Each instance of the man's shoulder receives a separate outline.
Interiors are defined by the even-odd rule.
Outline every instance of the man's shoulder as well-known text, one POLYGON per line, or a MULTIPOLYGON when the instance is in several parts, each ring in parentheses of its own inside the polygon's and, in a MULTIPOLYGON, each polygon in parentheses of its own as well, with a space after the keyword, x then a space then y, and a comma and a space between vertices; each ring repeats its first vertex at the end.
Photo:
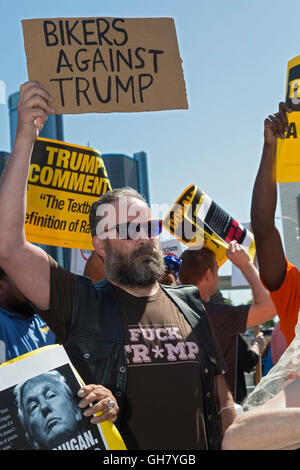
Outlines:
POLYGON ((278 288, 278 289, 270 291, 271 297, 276 299, 279 296, 286 296, 288 291, 291 289, 295 292, 300 293, 300 272, 297 267, 286 258, 286 267, 285 274, 283 280, 278 288))
POLYGON ((295 276, 299 281, 300 279, 300 272, 298 268, 287 259, 286 260, 286 276, 289 275, 295 276))
POLYGON ((198 288, 193 285, 180 285, 172 286, 160 285, 165 294, 171 298, 179 307, 179 308, 188 306, 188 308, 192 310, 199 315, 202 316, 201 312, 205 312, 205 310, 198 288))
POLYGON ((194 285, 190 284, 191 285, 181 285, 183 284, 175 285, 168 285, 160 284, 163 290, 168 291, 173 291, 178 293, 178 294, 182 293, 184 295, 188 293, 192 293, 196 294, 199 298, 201 298, 200 295, 198 288, 194 285))
POLYGON ((231 305, 233 304, 225 303, 213 302, 204 302, 204 305, 211 319, 222 319, 222 321, 231 321, 233 317, 239 317, 243 315, 247 316, 251 307, 251 304, 231 305))
POLYGON ((183 300, 189 300, 193 299, 198 302, 200 302, 202 306, 203 304, 199 291, 197 287, 193 285, 172 285, 172 286, 160 284, 161 289, 167 294, 174 295, 180 298, 183 300))

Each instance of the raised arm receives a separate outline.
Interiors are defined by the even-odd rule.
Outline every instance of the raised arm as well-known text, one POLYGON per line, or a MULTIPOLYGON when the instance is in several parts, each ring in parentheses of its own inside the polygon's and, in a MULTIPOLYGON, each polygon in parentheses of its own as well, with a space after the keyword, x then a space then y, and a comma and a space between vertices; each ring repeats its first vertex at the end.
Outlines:
POLYGON ((230 244, 229 250, 227 252, 228 259, 239 268, 247 280, 252 291, 253 299, 253 303, 249 310, 247 324, 247 328, 263 323, 273 318, 276 314, 276 310, 268 292, 264 287, 259 277, 259 272, 251 261, 250 257, 244 248, 235 241, 230 244))
POLYGON ((25 222, 27 181, 31 155, 34 143, 47 118, 47 114, 56 111, 48 105, 52 99, 38 82, 28 82, 20 87, 20 96, 18 104, 18 124, 15 142, 13 149, 0 183, 0 222, 1 232, 0 255, 0 265, 28 299, 41 309, 48 309, 50 288, 49 281, 49 264, 47 254, 38 247, 26 241, 24 223, 25 222))
POLYGON ((275 225, 275 213, 277 201, 276 168, 276 154, 277 138, 284 138, 284 134, 288 126, 287 113, 292 110, 284 103, 280 103, 278 113, 271 115, 265 120, 264 137, 264 145, 260 164, 253 190, 251 212, 251 220, 256 246, 258 263, 261 277, 269 290, 277 290, 281 285, 284 279, 286 271, 286 263, 285 256, 280 235, 275 225))

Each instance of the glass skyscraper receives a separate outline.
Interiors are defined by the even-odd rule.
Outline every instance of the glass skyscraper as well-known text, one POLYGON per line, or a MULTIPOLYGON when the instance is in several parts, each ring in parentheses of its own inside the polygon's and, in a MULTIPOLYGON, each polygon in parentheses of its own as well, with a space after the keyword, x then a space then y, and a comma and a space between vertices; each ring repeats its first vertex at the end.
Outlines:
POLYGON ((102 156, 112 188, 118 188, 126 186, 129 186, 137 190, 146 200, 150 207, 150 200, 148 176, 147 161, 147 156, 145 152, 141 151, 134 154, 132 157, 122 154, 102 154, 102 156))

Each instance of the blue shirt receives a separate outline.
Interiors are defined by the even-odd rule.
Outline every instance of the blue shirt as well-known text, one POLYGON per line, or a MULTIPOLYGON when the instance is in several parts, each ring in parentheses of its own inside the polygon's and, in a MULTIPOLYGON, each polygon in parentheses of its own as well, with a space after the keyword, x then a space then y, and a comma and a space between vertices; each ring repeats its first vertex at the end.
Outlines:
POLYGON ((269 347, 267 355, 263 358, 261 359, 262 369, 262 376, 268 375, 267 374, 274 365, 272 360, 271 351, 271 347, 269 347))
POLYGON ((5 362, 36 349, 48 345, 55 343, 55 335, 41 318, 38 314, 34 314, 30 317, 26 318, 14 313, 9 312, 1 307, 0 310, 0 363, 5 362))

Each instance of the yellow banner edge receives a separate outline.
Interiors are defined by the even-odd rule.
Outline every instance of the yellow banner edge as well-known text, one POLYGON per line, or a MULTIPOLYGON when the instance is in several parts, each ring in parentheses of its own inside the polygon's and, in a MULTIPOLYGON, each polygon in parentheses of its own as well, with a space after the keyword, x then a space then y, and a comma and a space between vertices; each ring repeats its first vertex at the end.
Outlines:
POLYGON ((52 143, 61 144, 73 147, 87 150, 92 151, 99 154, 100 158, 101 156, 101 152, 98 150, 93 148, 75 144, 70 143, 63 141, 62 141, 55 139, 51 139, 42 137, 38 137, 37 139, 38 141, 40 140, 46 142, 52 143))

